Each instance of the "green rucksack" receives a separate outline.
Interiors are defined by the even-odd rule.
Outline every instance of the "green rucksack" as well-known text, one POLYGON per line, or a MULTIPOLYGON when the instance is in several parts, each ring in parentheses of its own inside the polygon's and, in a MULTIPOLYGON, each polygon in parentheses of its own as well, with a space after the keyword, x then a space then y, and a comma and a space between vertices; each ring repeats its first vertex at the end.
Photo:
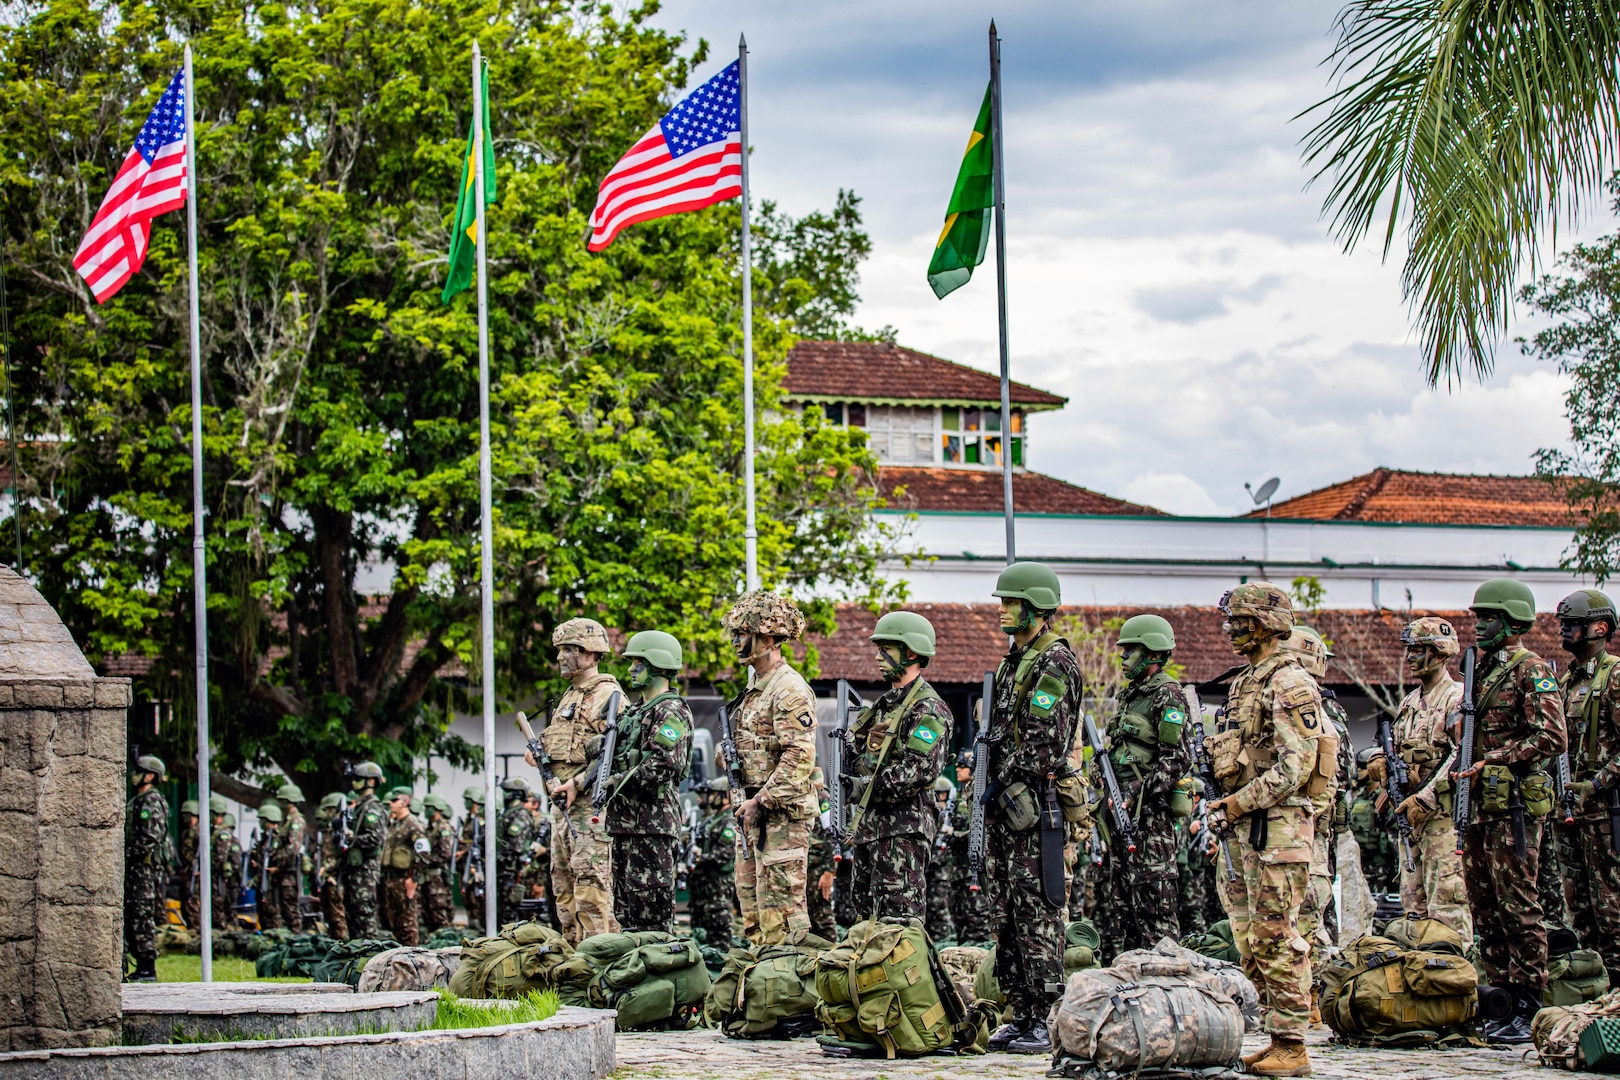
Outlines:
POLYGON ((283 944, 261 954, 255 962, 255 973, 258 978, 288 977, 310 977, 315 967, 321 963, 336 941, 326 935, 314 933, 296 935, 283 944))
MULTIPOLYGON (((1065 945, 1063 959, 1065 981, 1077 971, 1096 968, 1101 965, 1097 953, 1100 947, 1100 936, 1091 922, 1083 918, 1067 924, 1065 928, 1065 945)), ((996 948, 992 946, 980 964, 975 975, 973 987, 975 1000, 991 1003, 999 1014, 1005 1015, 1009 1005, 995 976, 996 948)))
POLYGON ((422 947, 434 950, 461 945, 465 941, 472 940, 480 936, 464 927, 456 926, 446 926, 439 929, 430 934, 422 943, 422 947))
POLYGON ((531 990, 549 990, 557 987, 559 969, 573 957, 574 951, 563 937, 549 926, 533 922, 520 922, 506 925, 497 936, 470 939, 461 942, 458 967, 449 980, 449 990, 458 997, 466 999, 520 998, 531 990))
POLYGON ((351 987, 356 987, 367 960, 381 952, 401 947, 399 943, 391 939, 357 939, 333 944, 320 963, 314 966, 311 975, 315 982, 346 983, 351 987))
MULTIPOLYGON (((587 986, 587 998, 591 1007, 617 1009, 616 1031, 691 1027, 697 1023, 711 981, 697 943, 689 938, 678 939, 662 931, 596 936, 633 939, 631 945, 605 964, 587 986)), ((607 958, 606 950, 598 950, 591 958, 598 963, 607 958)), ((592 942, 594 938, 581 943, 581 951, 592 942)))
POLYGON ((1411 1046, 1441 1041, 1461 1033, 1477 1011, 1477 971, 1465 957, 1461 938, 1435 920, 1400 919, 1389 924, 1394 936, 1365 935, 1353 942, 1322 968, 1320 1007, 1323 1020, 1346 1043, 1411 1046))
POLYGON ((1229 920, 1221 920, 1211 925, 1204 933, 1187 935, 1180 943, 1184 947, 1205 956, 1235 964, 1241 963, 1240 955, 1235 944, 1229 920))
POLYGON ((818 1040, 826 1050, 889 1057, 918 1056, 946 1049, 972 1046, 980 1030, 975 1016, 971 1018, 937 959, 933 944, 917 919, 905 922, 866 921, 853 925, 844 941, 819 955, 816 963, 815 988, 820 1001, 815 1010, 825 1030, 818 1040))
POLYGON ((788 1039, 814 1033, 821 1025, 814 1012, 820 1000, 816 991, 816 960, 820 953, 834 947, 832 942, 808 934, 794 944, 785 943, 753 948, 732 949, 705 998, 704 1013, 707 1023, 720 1028, 728 1037, 788 1039))
POLYGON ((1548 933, 1549 964, 1543 999, 1543 1007, 1566 1007, 1598 999, 1611 988, 1601 955, 1595 950, 1581 948, 1579 938, 1566 928, 1557 928, 1548 933))

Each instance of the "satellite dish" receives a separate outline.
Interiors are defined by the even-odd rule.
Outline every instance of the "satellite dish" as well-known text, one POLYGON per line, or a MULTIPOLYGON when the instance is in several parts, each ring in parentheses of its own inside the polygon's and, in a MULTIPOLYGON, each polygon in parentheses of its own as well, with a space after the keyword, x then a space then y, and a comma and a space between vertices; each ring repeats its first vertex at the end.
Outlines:
POLYGON ((1280 485, 1280 478, 1274 477, 1262 483, 1258 490, 1253 489, 1247 482, 1244 486, 1246 490, 1250 492, 1254 505, 1258 506, 1269 501, 1280 485))

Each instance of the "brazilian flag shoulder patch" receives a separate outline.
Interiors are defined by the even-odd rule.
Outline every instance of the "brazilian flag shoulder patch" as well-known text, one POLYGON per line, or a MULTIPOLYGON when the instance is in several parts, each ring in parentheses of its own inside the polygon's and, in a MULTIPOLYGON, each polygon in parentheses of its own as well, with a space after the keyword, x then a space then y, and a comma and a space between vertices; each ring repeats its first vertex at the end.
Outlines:
POLYGON ((1063 681, 1053 673, 1042 674, 1029 699, 1030 713, 1037 718, 1044 718, 1049 715, 1062 698, 1065 688, 1063 681))
POLYGON ((937 717, 929 713, 919 721, 908 736, 905 746, 908 751, 925 755, 931 753, 944 734, 943 722, 937 717))
POLYGON ((721 831, 720 836, 722 840, 728 843, 734 843, 736 835, 734 828, 728 825, 721 831))
POLYGON ((1533 687, 1536 692, 1545 693, 1555 692, 1558 688, 1557 683, 1555 678, 1550 676, 1542 676, 1536 678, 1533 683, 1533 687))
POLYGON ((1186 718, 1185 712, 1181 709, 1172 707, 1164 712, 1162 720, 1167 723, 1179 725, 1184 723, 1186 718))
POLYGON ((653 731, 653 742, 661 748, 668 749, 675 747, 686 732, 684 726, 677 721, 667 720, 659 724, 653 731))

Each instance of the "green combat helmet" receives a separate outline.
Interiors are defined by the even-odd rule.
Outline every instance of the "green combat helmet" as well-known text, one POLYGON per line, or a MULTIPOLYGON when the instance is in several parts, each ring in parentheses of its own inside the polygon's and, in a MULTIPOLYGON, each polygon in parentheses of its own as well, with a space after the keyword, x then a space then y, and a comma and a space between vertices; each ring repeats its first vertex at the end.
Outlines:
POLYGON ((509 802, 515 799, 527 798, 531 791, 529 784, 522 778, 512 777, 502 781, 500 788, 505 793, 504 798, 509 802))
POLYGON ((381 768, 375 763, 371 761, 364 761, 353 767, 349 774, 356 790, 364 786, 365 781, 381 782, 384 778, 381 768))
POLYGON ((159 758, 153 755, 142 755, 136 759, 134 771, 138 772, 155 774, 160 780, 166 777, 166 767, 164 762, 159 758))
POLYGON ((1527 632, 1535 622, 1535 599, 1529 587, 1514 579, 1499 578, 1489 580, 1478 587, 1470 607, 1477 617, 1476 636, 1481 648, 1488 650, 1499 648, 1508 637, 1527 632), (1487 625, 1493 621, 1497 623, 1494 629, 1487 630, 1487 625))
POLYGON ((478 785, 468 785, 463 792, 463 797, 464 801, 470 802, 475 805, 480 806, 484 805, 485 797, 482 787, 478 785))
POLYGON ((228 805, 227 801, 223 796, 215 794, 210 797, 209 804, 211 814, 226 814, 228 811, 228 805))
POLYGON ((199 800, 193 799, 184 800, 179 809, 179 813, 184 814, 189 814, 193 816, 198 816, 200 812, 199 800))
POLYGON ((260 821, 276 824, 281 824, 285 818, 279 805, 271 802, 267 802, 259 807, 257 813, 260 821))
POLYGON ((648 666, 665 673, 678 674, 683 670, 683 654, 680 642, 671 634, 657 630, 645 630, 632 635, 626 645, 623 655, 627 658, 639 658, 644 660, 648 666))
POLYGON ((935 655, 936 647, 935 631, 930 621, 920 614, 908 611, 893 611, 879 618, 869 639, 874 643, 899 643, 917 657, 926 659, 935 655))
POLYGON ((224 813, 223 827, 228 830, 234 830, 237 824, 236 818, 234 814, 229 812, 224 813))
POLYGON ((301 803, 305 801, 305 797, 299 786, 295 782, 285 781, 277 790, 276 795, 279 801, 286 803, 301 803))
POLYGON ((936 778, 933 784, 932 789, 935 794, 945 793, 954 794, 956 791, 956 787, 946 776, 941 776, 936 778))
POLYGON ((1126 620, 1120 629, 1116 644, 1122 649, 1121 668, 1128 679, 1135 681, 1153 664, 1166 662, 1175 647, 1174 631, 1170 623, 1160 616, 1152 614, 1138 614, 1126 620))
POLYGON ((319 811, 339 811, 345 806, 345 795, 340 792, 330 792, 321 799, 319 806, 319 811))
POLYGON ((1049 613, 1057 609, 1061 602, 1061 589, 1057 575, 1050 567, 1041 563, 1024 561, 1014 563, 1001 571, 993 595, 999 598, 1014 598, 1021 599, 1038 612, 1049 613))
POLYGON ((411 788, 403 785, 398 785, 389 790, 385 800, 390 802, 398 798, 403 798, 408 802, 413 800, 414 796, 411 788))
POLYGON ((422 800, 423 806, 435 810, 447 816, 451 813, 450 803, 442 796, 435 793, 428 793, 422 800))
POLYGON ((1581 589, 1571 594, 1559 602, 1557 609, 1557 618, 1561 621, 1591 622, 1605 620, 1609 622, 1612 634, 1617 616, 1616 608, 1613 600, 1602 592, 1594 589, 1581 589))

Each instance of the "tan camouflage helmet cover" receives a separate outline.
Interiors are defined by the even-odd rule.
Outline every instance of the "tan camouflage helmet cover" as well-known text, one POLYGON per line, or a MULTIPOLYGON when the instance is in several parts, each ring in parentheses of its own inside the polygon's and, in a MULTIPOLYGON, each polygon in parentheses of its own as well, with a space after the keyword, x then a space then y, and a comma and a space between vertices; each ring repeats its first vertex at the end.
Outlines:
POLYGON ((1325 644, 1317 631, 1306 625, 1296 625, 1281 642, 1281 648, 1298 656, 1301 665, 1313 678, 1320 680, 1326 676, 1328 653, 1325 644))
POLYGON ((1404 645, 1429 646, 1442 656, 1451 657, 1459 654, 1460 646, 1453 627, 1446 619, 1432 616, 1415 619, 1402 630, 1401 640, 1404 645))
POLYGON ((565 645, 574 645, 583 650, 599 654, 611 655, 612 651, 605 628, 595 620, 581 617, 567 620, 556 627, 552 636, 552 645, 558 647, 565 645))
POLYGON ((805 626, 804 616, 790 598, 765 590, 756 590, 745 594, 736 601, 722 620, 726 631, 765 634, 792 640, 801 636, 805 626))
POLYGON ((1288 634, 1294 625, 1292 603, 1288 593, 1271 582, 1259 581, 1244 583, 1227 592, 1219 601, 1219 607, 1224 616, 1246 616, 1255 618, 1262 628, 1277 634, 1288 634))

